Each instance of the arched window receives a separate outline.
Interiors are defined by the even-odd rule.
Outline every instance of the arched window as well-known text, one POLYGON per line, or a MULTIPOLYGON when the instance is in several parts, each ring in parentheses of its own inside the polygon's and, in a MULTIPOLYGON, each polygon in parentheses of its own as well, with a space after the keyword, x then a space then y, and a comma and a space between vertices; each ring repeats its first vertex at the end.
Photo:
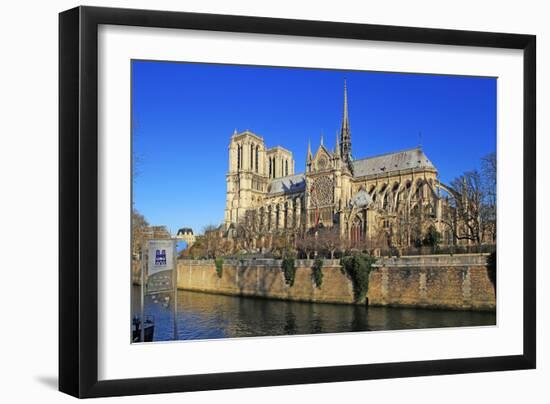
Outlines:
POLYGON ((237 152, 237 161, 238 159, 237 164, 239 170, 241 167, 241 147, 242 146, 238 145, 237 152))
POLYGON ((256 146, 255 151, 255 171, 258 172, 259 168, 259 163, 258 165, 259 157, 259 146, 256 146))
POLYGON ((250 149, 250 169, 252 170, 254 166, 254 146, 255 145, 251 144, 250 149))
POLYGON ((350 237, 353 243, 356 244, 360 242, 363 238, 362 223, 359 218, 355 218, 351 226, 350 237))
POLYGON ((272 162, 273 170, 273 178, 277 177, 276 176, 276 164, 275 157, 273 157, 273 164, 272 162))
POLYGON ((285 160, 285 176, 288 176, 288 160, 285 160))

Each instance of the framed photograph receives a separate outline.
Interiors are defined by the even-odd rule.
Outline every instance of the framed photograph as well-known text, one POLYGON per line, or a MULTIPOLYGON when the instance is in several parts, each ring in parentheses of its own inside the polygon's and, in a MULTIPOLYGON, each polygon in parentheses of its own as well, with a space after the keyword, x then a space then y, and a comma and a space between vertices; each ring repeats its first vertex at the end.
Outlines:
POLYGON ((59 389, 78 398, 480 372, 536 368, 535 99, 536 38, 531 35, 479 32, 174 12, 80 7, 59 14, 60 146, 59 389))

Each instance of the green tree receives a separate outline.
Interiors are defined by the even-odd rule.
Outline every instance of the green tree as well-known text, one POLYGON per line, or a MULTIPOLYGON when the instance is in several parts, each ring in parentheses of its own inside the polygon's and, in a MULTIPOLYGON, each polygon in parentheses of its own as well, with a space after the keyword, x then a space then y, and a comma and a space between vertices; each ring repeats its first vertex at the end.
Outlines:
POLYGON ((312 269, 312 273, 315 284, 317 288, 321 288, 323 281, 323 274, 322 270, 323 264, 323 260, 320 258, 316 258, 313 265, 312 269))
POLYGON ((368 291, 369 277, 371 271, 376 260, 376 258, 370 255, 362 254, 356 254, 358 255, 348 256, 341 259, 341 264, 344 269, 351 279, 353 284, 355 297, 356 301, 361 301, 366 295, 368 291))
POLYGON ((223 272, 223 265, 224 261, 223 258, 219 257, 218 256, 215 260, 216 273, 218 277, 218 278, 222 278, 223 272))
POLYGON ((292 287, 294 283, 295 279, 295 275, 296 271, 295 262, 294 258, 290 257, 285 257, 282 261, 281 265, 284 275, 286 284, 292 287))
POLYGON ((433 224, 428 227, 427 233, 422 243, 426 246, 436 247, 440 244, 441 240, 441 235, 437 230, 436 228, 433 224))

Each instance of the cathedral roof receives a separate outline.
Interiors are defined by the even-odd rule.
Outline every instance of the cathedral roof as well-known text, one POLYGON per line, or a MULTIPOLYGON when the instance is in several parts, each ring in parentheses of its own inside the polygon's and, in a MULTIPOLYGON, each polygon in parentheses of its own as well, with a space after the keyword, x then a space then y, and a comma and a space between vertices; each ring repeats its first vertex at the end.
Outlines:
POLYGON ((269 187, 269 194, 275 194, 283 192, 286 193, 291 193, 304 191, 305 187, 305 175, 302 173, 295 175, 277 178, 272 180, 269 187))
POLYGON ((354 176, 358 177, 370 175, 380 175, 395 171, 411 169, 435 169, 435 167, 425 154, 420 147, 386 154, 352 161, 354 176))

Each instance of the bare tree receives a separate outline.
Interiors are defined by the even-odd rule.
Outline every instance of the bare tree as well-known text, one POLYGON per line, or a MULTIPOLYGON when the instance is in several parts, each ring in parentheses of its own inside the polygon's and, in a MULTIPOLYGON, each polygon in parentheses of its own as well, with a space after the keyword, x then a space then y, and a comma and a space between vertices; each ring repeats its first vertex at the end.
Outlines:
POLYGON ((232 253, 234 249, 234 244, 233 240, 230 239, 225 237, 220 237, 218 248, 218 250, 219 254, 223 256, 232 254, 232 253))
POLYGON ((220 248, 221 236, 219 228, 213 225, 208 225, 203 228, 203 234, 200 240, 205 253, 206 258, 214 258, 219 254, 220 248))
POLYGON ((244 220, 237 225, 235 238, 237 247, 244 250, 248 252, 252 251, 255 247, 256 242, 260 236, 260 223, 258 218, 255 212, 250 210, 245 213, 244 220))
POLYGON ((442 215, 442 223, 447 226, 455 240, 468 240, 478 245, 487 242, 494 243, 496 239, 496 208, 497 198, 496 191, 497 169, 497 160, 496 153, 492 152, 481 159, 481 171, 469 171, 458 177, 451 182, 451 197, 444 206, 444 211, 442 215))
POLYGON ((424 216, 423 207, 421 203, 417 203, 412 209, 404 209, 400 212, 398 214, 395 221, 396 225, 393 229, 395 232, 395 237, 397 244, 403 247, 409 247, 412 245, 419 247, 422 241, 423 236, 424 216))
POLYGON ((180 257, 185 258, 189 257, 190 258, 208 258, 208 254, 207 241, 204 235, 198 235, 196 239, 192 246, 180 252, 180 257))
POLYGON ((354 247, 360 249, 363 251, 373 252, 375 249, 380 250, 385 250, 389 248, 391 244, 391 234, 389 225, 384 227, 384 221, 383 219, 375 229, 371 237, 368 237, 357 245, 354 247))
POLYGON ((483 157, 481 163, 481 169, 483 184, 484 199, 481 211, 482 226, 482 241, 487 240, 491 242, 496 242, 496 211, 497 197, 496 193, 497 169, 497 162, 496 153, 493 152, 483 157))
POLYGON ((340 249, 343 255, 345 255, 349 254, 354 247, 355 246, 355 242, 349 237, 343 236, 340 241, 340 249))
POLYGON ((326 250, 330 255, 330 259, 334 259, 334 253, 342 247, 341 239, 338 228, 334 226, 332 227, 319 229, 317 236, 318 245, 322 250, 326 250))
POLYGON ((314 233, 310 232, 304 232, 301 236, 297 238, 296 243, 297 248, 305 255, 306 255, 307 259, 310 259, 312 254, 314 254, 317 248, 317 239, 314 233))
POLYGON ((496 191, 497 169, 497 162, 496 153, 494 152, 488 154, 481 159, 482 172, 484 179, 487 196, 492 198, 496 198, 496 191))
POLYGON ((469 240, 477 244, 481 244, 481 213, 483 197, 482 179, 480 173, 476 170, 467 172, 451 181, 451 186, 456 196, 450 200, 450 205, 446 215, 441 220, 452 230, 455 240, 469 240))
POLYGON ((295 252, 293 245, 294 244, 290 233, 283 230, 278 232, 277 232, 272 235, 272 251, 276 256, 281 257, 294 256, 295 252))
POLYGON ((144 216, 134 209, 132 211, 132 226, 131 224, 132 232, 132 254, 134 258, 140 257, 141 253, 142 243, 145 238, 146 229, 149 225, 144 216))

